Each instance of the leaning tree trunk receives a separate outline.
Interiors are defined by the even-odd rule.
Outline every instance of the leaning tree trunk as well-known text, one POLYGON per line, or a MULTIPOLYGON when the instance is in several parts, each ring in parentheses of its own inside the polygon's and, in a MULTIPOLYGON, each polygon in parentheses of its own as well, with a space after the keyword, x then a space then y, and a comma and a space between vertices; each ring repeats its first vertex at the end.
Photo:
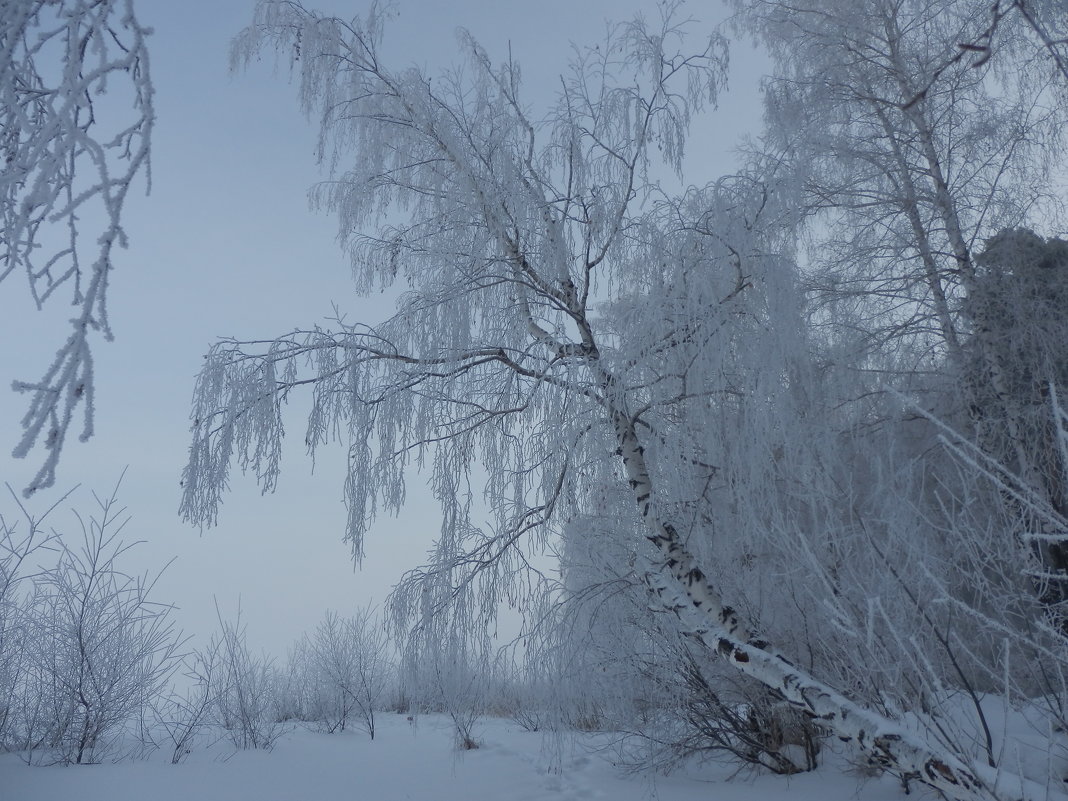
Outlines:
POLYGON ((633 420, 617 408, 612 414, 620 455, 641 515, 648 528, 647 538, 658 549, 671 579, 654 570, 646 577, 663 603, 680 617, 688 635, 727 659, 735 668, 764 684, 823 725, 844 742, 852 743, 883 769, 904 778, 915 779, 961 801, 981 799, 1001 801, 1056 801, 1068 797, 1037 783, 984 765, 968 765, 952 754, 933 750, 927 741, 883 716, 863 707, 807 673, 775 651, 769 643, 749 634, 735 609, 726 605, 684 544, 675 527, 658 515, 653 499, 654 489, 633 420))

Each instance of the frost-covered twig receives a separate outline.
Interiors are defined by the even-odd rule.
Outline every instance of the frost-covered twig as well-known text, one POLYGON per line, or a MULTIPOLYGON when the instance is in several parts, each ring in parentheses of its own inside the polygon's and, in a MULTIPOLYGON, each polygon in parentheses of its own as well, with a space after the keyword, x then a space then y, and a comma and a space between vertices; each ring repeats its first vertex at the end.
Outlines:
POLYGON ((24 459, 37 447, 43 451, 42 464, 24 492, 27 496, 54 483, 60 456, 77 411, 82 410, 79 438, 84 441, 93 435, 95 389, 92 344, 94 337, 112 338, 107 302, 115 248, 127 245, 121 214, 137 174, 149 172, 149 149, 154 121, 153 94, 146 41, 149 30, 139 24, 131 0, 22 0, 0 4, 0 110, 2 119, 0 197, 0 282, 17 272, 24 274, 33 302, 40 308, 67 289, 73 309, 70 333, 39 380, 14 380, 13 390, 30 395, 29 407, 21 421, 23 433, 12 454, 24 459), (102 95, 124 84, 132 97, 129 112, 102 95))

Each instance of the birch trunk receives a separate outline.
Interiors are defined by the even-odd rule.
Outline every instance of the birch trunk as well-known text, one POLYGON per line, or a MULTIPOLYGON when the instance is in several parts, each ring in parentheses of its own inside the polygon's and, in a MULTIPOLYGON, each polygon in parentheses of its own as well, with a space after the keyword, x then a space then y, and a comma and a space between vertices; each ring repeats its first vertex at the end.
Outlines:
POLYGON ((648 529, 647 538, 658 550, 673 581, 654 571, 646 577, 665 606, 676 613, 684 625, 686 634, 722 656, 741 672, 761 682, 826 727, 843 742, 850 743, 868 755, 874 764, 896 775, 920 781, 959 801, 986 799, 993 801, 1064 801, 1068 796, 1026 779, 982 765, 969 765, 952 755, 935 751, 922 738, 883 716, 864 708, 805 672, 747 630, 735 609, 725 603, 685 546, 676 528, 656 512, 655 490, 633 422, 624 412, 615 409, 612 414, 621 459, 640 513, 648 529))

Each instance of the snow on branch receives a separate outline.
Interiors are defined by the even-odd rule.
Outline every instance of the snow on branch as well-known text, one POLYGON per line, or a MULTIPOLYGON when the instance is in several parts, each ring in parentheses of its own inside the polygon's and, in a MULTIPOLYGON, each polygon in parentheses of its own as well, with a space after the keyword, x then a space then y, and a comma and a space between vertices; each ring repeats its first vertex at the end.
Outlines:
POLYGON ((73 307, 72 330, 43 375, 35 381, 15 380, 13 390, 30 395, 29 407, 21 422, 24 432, 12 455, 22 459, 35 448, 44 449, 43 462, 24 494, 53 485, 62 449, 77 412, 81 408, 81 442, 92 436, 95 388, 91 342, 94 335, 112 339, 106 303, 114 248, 128 244, 120 216, 136 175, 149 169, 149 146, 154 120, 146 36, 150 33, 135 18, 132 0, 26 0, 0 5, 0 107, 4 166, 0 178, 0 282, 18 272, 24 275, 33 303, 39 308, 64 293, 73 307), (118 82, 126 88, 129 110, 120 109, 108 94, 118 82))

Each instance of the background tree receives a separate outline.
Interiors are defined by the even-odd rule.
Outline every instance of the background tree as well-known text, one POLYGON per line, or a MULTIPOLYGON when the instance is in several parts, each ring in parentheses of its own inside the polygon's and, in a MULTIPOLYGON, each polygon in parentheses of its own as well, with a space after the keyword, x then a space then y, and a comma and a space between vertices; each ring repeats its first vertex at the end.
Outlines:
POLYGON ((16 273, 24 274, 33 302, 39 307, 65 294, 74 308, 71 332, 38 381, 15 380, 14 391, 30 394, 30 405, 22 420, 23 434, 13 454, 25 458, 35 446, 43 450, 43 463, 24 494, 53 485, 59 458, 76 411, 82 409, 81 440, 93 434, 94 375, 91 344, 93 336, 112 337, 106 306, 114 248, 127 245, 120 215, 138 172, 147 171, 154 116, 145 29, 138 23, 131 0, 16 0, 0 5, 0 110, 3 119, 1 149, 4 165, 0 177, 0 282, 16 273), (125 86, 130 102, 127 112, 101 95, 125 86))
POLYGON ((1059 102, 1056 77, 1015 56, 1021 25, 1005 22, 995 46, 1005 59, 979 64, 949 59, 987 23, 970 4, 949 0, 904 3, 875 0, 860 5, 814 0, 804 3, 739 3, 747 29, 760 35, 777 62, 766 96, 768 145, 791 174, 781 182, 795 189, 800 206, 810 215, 812 288, 835 306, 834 321, 840 327, 851 323, 864 346, 894 360, 900 370, 915 375, 942 359, 960 367, 962 340, 969 334, 960 318, 960 300, 974 283, 974 253, 990 235, 1043 213, 1043 203, 1052 202, 1050 168, 1063 145, 1064 104, 1059 102))
POLYGON ((1007 482, 1028 500, 1016 502, 1020 509, 1014 533, 1036 545, 1038 589, 1058 627, 1065 628, 1063 603, 1068 597, 1068 554, 1064 538, 1068 507, 1068 453, 1064 449, 1064 410, 1062 398, 1068 396, 1068 368, 1060 345, 1068 334, 1068 321, 1064 312, 1068 298, 1068 241, 1054 238, 1046 240, 1027 229, 1008 229, 989 239, 976 261, 974 288, 964 300, 963 309, 975 333, 968 346, 972 379, 970 416, 974 426, 976 443, 999 465, 1007 482))

